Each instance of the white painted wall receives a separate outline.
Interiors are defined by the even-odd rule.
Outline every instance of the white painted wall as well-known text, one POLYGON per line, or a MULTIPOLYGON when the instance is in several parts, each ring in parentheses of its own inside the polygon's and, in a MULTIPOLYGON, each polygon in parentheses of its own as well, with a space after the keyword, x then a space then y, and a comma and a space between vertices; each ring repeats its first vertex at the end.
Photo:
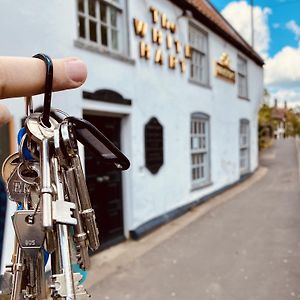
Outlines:
MULTIPOLYGON (((126 62, 76 47, 74 43, 77 37, 76 1, 68 1, 54 0, 50 1, 26 0, 26 6, 15 0, 0 0, 1 11, 0 26, 1 45, 0 55, 30 56, 42 51, 53 57, 78 56, 86 62, 88 67, 88 79, 82 88, 72 91, 58 93, 54 95, 53 105, 62 109, 73 115, 80 116, 83 110, 90 110, 102 112, 113 112, 124 116, 122 123, 122 149, 131 161, 131 169, 123 174, 125 233, 149 220, 177 207, 188 203, 231 183, 239 180, 239 120, 245 118, 250 121, 251 133, 251 171, 255 170, 258 164, 257 151, 257 113, 263 90, 263 70, 248 58, 248 73, 249 101, 242 100, 237 97, 237 84, 231 84, 214 76, 214 63, 224 51, 229 54, 232 69, 237 70, 237 55, 239 51, 204 26, 199 24, 209 35, 210 75, 210 88, 205 88, 189 82, 189 72, 182 74, 177 70, 169 70, 166 63, 162 66, 155 65, 153 59, 146 61, 139 58, 138 45, 140 38, 135 36, 132 23, 134 17, 144 20, 151 26, 151 17, 148 7, 153 6, 166 13, 171 22, 177 20, 177 37, 184 43, 188 43, 188 19, 184 17, 178 18, 183 11, 167 0, 128 0, 128 21, 130 52, 129 57, 133 62, 126 62), (190 115, 194 112, 203 112, 210 116, 211 140, 211 186, 191 192, 190 157, 190 115), (144 154, 144 126, 154 115, 164 127, 164 164, 157 175, 153 176, 145 167, 144 154), (96 102, 82 99, 82 90, 93 92, 104 88, 115 90, 133 102, 131 107, 121 105, 96 102)), ((24 114, 23 104, 19 100, 4 100, 14 114, 16 131, 20 128, 20 119, 24 114)), ((7 218, 7 231, 5 237, 6 251, 2 262, 8 262, 13 240, 10 219, 7 218)), ((12 214, 15 208, 11 205, 7 216, 12 214)), ((150 30, 145 40, 150 41, 150 30)))

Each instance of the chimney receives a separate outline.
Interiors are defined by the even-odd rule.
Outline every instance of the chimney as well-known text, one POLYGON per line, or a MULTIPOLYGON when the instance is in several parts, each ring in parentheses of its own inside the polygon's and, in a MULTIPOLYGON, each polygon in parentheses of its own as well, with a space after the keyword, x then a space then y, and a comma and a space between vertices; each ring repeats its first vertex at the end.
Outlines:
POLYGON ((278 101, 275 97, 274 103, 274 107, 277 108, 278 105, 278 101))

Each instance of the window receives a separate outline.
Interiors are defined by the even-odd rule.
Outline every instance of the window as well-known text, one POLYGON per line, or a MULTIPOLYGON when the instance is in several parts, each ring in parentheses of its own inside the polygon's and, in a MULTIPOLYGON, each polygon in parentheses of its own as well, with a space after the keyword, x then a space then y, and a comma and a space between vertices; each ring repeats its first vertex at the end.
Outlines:
POLYGON ((250 156, 250 136, 249 121, 244 119, 240 121, 240 133, 239 135, 240 139, 239 143, 240 151, 240 173, 243 174, 249 172, 250 156))
POLYGON ((200 113, 193 113, 191 119, 191 129, 190 133, 191 153, 191 170, 192 186, 193 188, 200 187, 203 185, 208 183, 210 179, 209 147, 209 118, 207 115, 200 113))
POLYGON ((97 46, 97 47, 106 49, 113 52, 124 53, 125 47, 124 38, 125 34, 123 25, 124 21, 124 0, 77 0, 78 8, 78 30, 79 38, 89 44, 97 46))
POLYGON ((247 76, 247 61, 243 58, 239 56, 238 57, 238 96, 243 98, 247 98, 248 96, 247 76))
POLYGON ((192 49, 192 55, 190 73, 190 78, 195 81, 204 85, 209 85, 208 58, 208 34, 192 25, 190 25, 189 32, 189 42, 192 49))

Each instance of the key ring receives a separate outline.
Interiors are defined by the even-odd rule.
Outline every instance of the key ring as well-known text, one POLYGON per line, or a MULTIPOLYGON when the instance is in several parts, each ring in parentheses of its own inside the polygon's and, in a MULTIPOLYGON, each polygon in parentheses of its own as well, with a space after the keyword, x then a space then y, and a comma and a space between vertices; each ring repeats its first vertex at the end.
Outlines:
POLYGON ((41 53, 34 55, 33 58, 37 58, 43 60, 46 66, 46 76, 45 80, 44 99, 44 103, 42 121, 45 126, 50 127, 51 127, 50 121, 49 120, 50 116, 51 104, 52 89, 53 81, 53 64, 51 59, 48 55, 41 53))

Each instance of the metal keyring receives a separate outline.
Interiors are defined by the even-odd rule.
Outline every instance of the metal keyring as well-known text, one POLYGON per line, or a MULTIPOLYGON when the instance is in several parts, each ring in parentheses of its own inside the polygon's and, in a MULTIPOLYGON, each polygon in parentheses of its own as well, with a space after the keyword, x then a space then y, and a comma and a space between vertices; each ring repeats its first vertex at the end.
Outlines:
POLYGON ((48 55, 40 53, 35 55, 34 54, 33 58, 37 58, 43 60, 46 66, 46 76, 45 80, 44 97, 44 101, 43 114, 42 121, 45 126, 50 127, 51 125, 49 120, 50 116, 51 104, 52 89, 53 81, 53 63, 51 59, 48 55))

